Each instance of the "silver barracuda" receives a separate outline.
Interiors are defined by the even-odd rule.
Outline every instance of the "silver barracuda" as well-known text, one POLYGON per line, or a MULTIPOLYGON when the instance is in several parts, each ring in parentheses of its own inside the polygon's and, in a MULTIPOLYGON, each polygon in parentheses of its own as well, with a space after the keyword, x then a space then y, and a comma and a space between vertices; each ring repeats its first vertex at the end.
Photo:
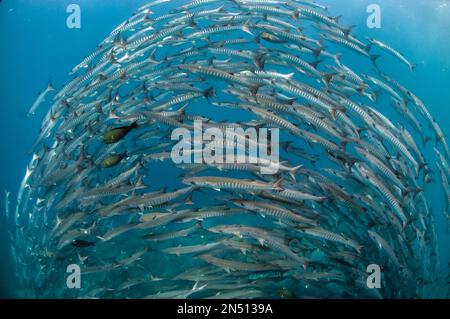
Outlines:
MULTIPOLYGON (((46 109, 16 196, 11 192, 5 192, 5 223, 17 284, 17 295, 24 298, 327 298, 447 298, 445 229, 450 221, 450 158, 445 121, 436 112, 446 104, 436 105, 426 89, 420 94, 410 88, 426 85, 424 74, 408 73, 408 87, 400 71, 403 64, 414 70, 416 65, 402 54, 401 46, 394 47, 368 36, 367 28, 341 22, 339 5, 329 7, 318 0, 192 0, 185 1, 151 0, 131 10, 125 21, 116 21, 117 15, 110 15, 114 28, 98 39, 91 51, 79 52, 80 61, 72 61, 74 54, 66 57, 73 67, 56 92, 51 84, 38 96, 28 113, 39 115, 46 109), (61 281, 69 264, 81 265, 81 289, 63 289, 61 281), (367 287, 367 266, 376 263, 382 268, 381 290, 367 287)), ((425 53, 422 64, 430 64, 425 53)), ((442 79, 435 78, 436 89, 442 79)))

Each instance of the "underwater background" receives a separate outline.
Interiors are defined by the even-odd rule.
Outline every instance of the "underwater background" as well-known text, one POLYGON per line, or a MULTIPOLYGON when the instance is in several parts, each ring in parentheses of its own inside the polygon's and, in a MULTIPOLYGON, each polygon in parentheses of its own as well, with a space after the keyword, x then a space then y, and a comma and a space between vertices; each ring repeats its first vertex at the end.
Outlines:
MULTIPOLYGON (((10 191, 11 212, 14 208, 17 191, 30 158, 30 149, 39 132, 40 124, 47 110, 44 105, 32 118, 27 117, 26 113, 40 91, 46 86, 47 81, 50 77, 54 86, 59 89, 67 82, 69 70, 91 52, 102 39, 122 21, 128 17, 139 7, 149 1, 92 0, 78 1, 44 0, 2 0, 0 4, 0 42, 2 46, 0 53, 0 191, 10 191), (73 3, 81 6, 81 29, 70 29, 66 27, 67 6, 73 3)), ((381 63, 384 69, 396 75, 396 79, 410 89, 423 100, 440 125, 446 137, 450 137, 450 38, 450 1, 438 0, 324 0, 319 3, 330 5, 330 15, 342 15, 341 24, 359 26, 353 31, 355 35, 365 35, 379 39, 396 47, 418 66, 414 73, 392 59, 384 59, 381 63), (366 28, 367 6, 372 3, 380 4, 382 11, 382 26, 379 30, 366 28)), ((2 193, 0 197, 0 276, 0 297, 14 297, 18 295, 15 289, 14 269, 12 264, 7 233, 14 225, 5 222, 4 215, 5 199, 2 193)), ((443 276, 447 276, 450 257, 450 242, 445 220, 441 212, 443 204, 441 192, 429 186, 426 195, 433 207, 438 237, 443 276)), ((174 8, 184 1, 173 1, 174 8)))

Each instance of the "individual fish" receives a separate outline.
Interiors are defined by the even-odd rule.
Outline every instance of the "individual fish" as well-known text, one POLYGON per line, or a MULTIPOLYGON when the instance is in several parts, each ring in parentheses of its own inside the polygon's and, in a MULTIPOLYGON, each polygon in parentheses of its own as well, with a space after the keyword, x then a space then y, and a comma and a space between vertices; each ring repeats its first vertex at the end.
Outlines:
POLYGON ((113 128, 107 130, 104 134, 104 142, 107 144, 112 144, 117 142, 125 137, 131 130, 136 128, 138 127, 137 123, 133 123, 132 125, 123 127, 113 128))
POLYGON ((368 39, 370 43, 367 47, 369 51, 372 45, 374 45, 382 49, 398 59, 409 67, 411 71, 415 71, 416 65, 407 60, 404 56, 404 55, 399 52, 388 45, 378 40, 372 38, 368 38, 368 39))
POLYGON ((229 207, 223 206, 216 207, 210 207, 193 211, 184 215, 180 221, 185 222, 189 221, 194 220, 202 221, 209 218, 231 216, 235 215, 242 214, 242 210, 237 208, 234 209, 229 207))
POLYGON ((86 240, 77 239, 72 242, 72 245, 76 247, 77 248, 84 248, 96 245, 92 242, 84 241, 86 240))
POLYGON ((176 238, 181 238, 187 236, 191 233, 196 231, 197 230, 201 227, 201 224, 197 223, 196 224, 188 228, 173 232, 169 233, 155 234, 150 234, 144 235, 140 238, 153 242, 157 242, 175 239, 176 238))
POLYGON ((238 298, 253 299, 257 299, 262 297, 263 296, 263 292, 259 290, 249 288, 251 289, 240 289, 233 291, 223 292, 219 292, 215 294, 212 296, 205 297, 205 299, 222 299, 226 300, 238 298))
POLYGON ((310 200, 314 201, 318 201, 318 202, 326 200, 327 196, 318 196, 295 190, 287 189, 282 190, 282 191, 275 193, 275 196, 278 196, 282 198, 292 199, 297 201, 310 200))
POLYGON ((272 236, 264 230, 250 227, 234 225, 227 225, 225 226, 215 226, 208 229, 209 231, 219 233, 232 234, 240 237, 243 236, 249 236, 258 240, 261 245, 266 245, 278 251, 297 262, 297 266, 305 268, 307 267, 307 262, 296 254, 287 246, 277 238, 272 236))
POLYGON ((104 168, 109 168, 118 165, 126 156, 126 154, 113 154, 115 155, 111 155, 104 159, 100 164, 101 167, 104 168))
POLYGON ((249 180, 227 178, 221 177, 209 176, 200 177, 186 178, 182 181, 186 184, 194 185, 200 187, 206 187, 211 188, 216 190, 227 189, 246 191, 253 192, 251 191, 274 190, 281 190, 280 183, 282 181, 278 181, 272 184, 261 182, 249 180))
MULTIPOLYGON (((175 290, 164 292, 159 292, 155 294, 145 296, 144 299, 185 299, 189 297, 189 296, 198 292, 204 289, 207 285, 207 284, 198 287, 197 282, 196 282, 192 289, 182 290, 175 290)), ((197 0, 200 1, 209 1, 207 0, 197 0)))
POLYGON ((28 112, 27 116, 31 116, 34 115, 39 106, 44 102, 46 97, 48 94, 49 93, 55 90, 50 80, 49 82, 46 89, 41 93, 39 95, 35 101, 30 108, 28 112))
POLYGON ((76 213, 72 213, 64 218, 62 218, 58 217, 56 225, 55 225, 50 234, 51 236, 56 237, 60 236, 61 235, 67 231, 75 224, 80 221, 85 217, 88 215, 84 212, 80 212, 76 213))
POLYGON ((183 246, 171 247, 163 249, 163 252, 170 254, 174 254, 178 256, 182 255, 183 254, 192 254, 204 252, 213 249, 222 244, 221 242, 211 242, 213 243, 206 244, 183 246))
POLYGON ((6 220, 10 219, 9 218, 10 212, 10 199, 9 201, 10 192, 9 192, 5 190, 5 212, 6 220))
POLYGON ((215 257, 209 254, 199 255, 199 258, 209 263, 217 266, 224 269, 226 272, 235 271, 247 271, 249 272, 273 270, 275 268, 270 265, 263 265, 255 263, 246 263, 223 259, 215 257))
POLYGON ((360 253, 363 246, 355 241, 351 239, 346 238, 340 235, 321 228, 304 228, 306 229, 301 229, 300 231, 305 233, 306 234, 316 237, 330 241, 335 242, 351 247, 359 253, 360 253))
POLYGON ((238 206, 250 210, 255 211, 264 216, 270 216, 277 219, 281 221, 290 221, 304 224, 315 225, 317 224, 317 222, 308 218, 304 217, 276 204, 260 202, 245 201, 239 200, 234 200, 233 203, 238 206))
POLYGON ((359 45, 347 40, 347 39, 328 34, 325 34, 321 36, 326 40, 348 48, 353 51, 361 55, 366 57, 376 66, 377 59, 381 56, 379 55, 372 55, 368 52, 367 48, 359 46, 359 45))

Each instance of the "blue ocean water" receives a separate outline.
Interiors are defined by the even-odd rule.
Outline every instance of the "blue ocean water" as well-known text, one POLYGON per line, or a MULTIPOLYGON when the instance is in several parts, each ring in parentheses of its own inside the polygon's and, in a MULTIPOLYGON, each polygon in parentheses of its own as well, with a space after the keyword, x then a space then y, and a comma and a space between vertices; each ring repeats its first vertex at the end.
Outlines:
MULTIPOLYGON (((0 159, 0 191, 7 190, 11 192, 11 211, 13 211, 18 188, 30 158, 30 149, 38 134, 41 122, 46 112, 45 107, 39 110, 34 118, 26 118, 26 113, 40 91, 44 90, 49 77, 56 88, 62 87, 68 80, 68 71, 94 49, 97 44, 113 29, 147 1, 99 0, 95 1, 23 0, 5 0, 0 3, 0 42, 2 46, 0 53, 0 130, 2 155, 0 159), (66 9, 71 2, 81 6, 81 29, 69 29, 66 25, 67 14, 66 9)), ((393 59, 384 59, 379 63, 385 69, 396 75, 396 79, 416 93, 426 104, 441 126, 446 136, 450 136, 450 45, 447 40, 450 36, 450 5, 449 1, 405 0, 325 0, 320 2, 331 6, 330 15, 343 15, 341 22, 346 25, 357 25, 354 31, 356 35, 367 35, 391 44, 398 48, 412 61, 418 65, 416 72, 412 73, 393 59), (382 29, 369 29, 365 27, 367 16, 366 7, 372 3, 380 4, 382 11, 382 29)), ((15 297, 14 269, 10 259, 8 231, 14 226, 4 222, 2 213, 0 228, 0 297, 15 297)), ((433 203, 439 240, 442 266, 447 266, 450 259, 449 233, 445 231, 444 217, 439 213, 443 206, 441 193, 430 188, 426 193, 433 203)), ((4 196, 0 196, 0 212, 4 210, 4 196)), ((185 1, 173 1, 173 7, 177 6, 185 1)), ((161 170, 155 178, 165 176, 161 170)))

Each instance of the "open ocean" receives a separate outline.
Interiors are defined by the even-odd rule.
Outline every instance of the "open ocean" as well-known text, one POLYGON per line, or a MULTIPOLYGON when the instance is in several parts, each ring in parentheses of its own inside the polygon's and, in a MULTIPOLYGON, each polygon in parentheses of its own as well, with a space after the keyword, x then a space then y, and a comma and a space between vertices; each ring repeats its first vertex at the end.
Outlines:
MULTIPOLYGON (((0 4, 0 42, 2 46, 0 53, 0 213, 0 297, 14 298, 24 296, 16 278, 16 269, 11 255, 9 231, 14 232, 15 227, 13 219, 6 220, 4 216, 5 204, 4 190, 10 192, 10 213, 14 214, 19 187, 32 154, 31 148, 37 137, 43 120, 51 102, 44 102, 33 117, 27 117, 27 112, 40 92, 45 88, 49 79, 58 92, 70 79, 68 72, 84 58, 118 25, 129 17, 148 0, 71 0, 2 0, 0 4), (81 7, 81 28, 70 29, 66 26, 67 6, 73 3, 81 7)), ((384 54, 377 64, 424 101, 430 112, 434 116, 446 137, 450 141, 450 36, 450 0, 319 0, 321 4, 330 5, 329 16, 343 15, 339 23, 346 25, 357 25, 351 33, 360 38, 373 37, 391 45, 417 65, 414 73, 397 60, 384 54), (381 28, 366 28, 367 6, 373 3, 380 5, 382 22, 381 28)), ((426 189, 425 196, 432 209, 438 241, 438 256, 441 267, 440 278, 448 278, 450 261, 450 235, 443 212, 444 204, 441 189, 436 186, 440 181, 436 170, 432 182, 426 189)), ((156 190, 165 186, 179 188, 184 185, 167 185, 164 180, 174 173, 170 169, 162 167, 151 174, 150 181, 156 190)), ((178 0, 160 7, 167 11, 187 2, 178 0)), ((433 139, 423 151, 425 156, 434 156, 433 139)), ((439 287, 438 297, 448 297, 449 284, 439 287)), ((152 260, 156 269, 163 269, 165 265, 157 265, 158 260, 152 260)), ((359 73, 359 64, 352 64, 353 70, 359 73)), ((168 12, 161 12, 155 7, 155 14, 160 15, 168 12)), ((64 294, 59 297, 74 297, 64 294)), ((222 117, 227 120, 228 113, 222 117)), ((219 35, 215 40, 222 40, 219 35)), ((223 40, 228 38, 224 33, 223 40)), ((344 60, 350 64, 352 60, 344 60)), ((202 207, 202 202, 196 204, 202 207)))

